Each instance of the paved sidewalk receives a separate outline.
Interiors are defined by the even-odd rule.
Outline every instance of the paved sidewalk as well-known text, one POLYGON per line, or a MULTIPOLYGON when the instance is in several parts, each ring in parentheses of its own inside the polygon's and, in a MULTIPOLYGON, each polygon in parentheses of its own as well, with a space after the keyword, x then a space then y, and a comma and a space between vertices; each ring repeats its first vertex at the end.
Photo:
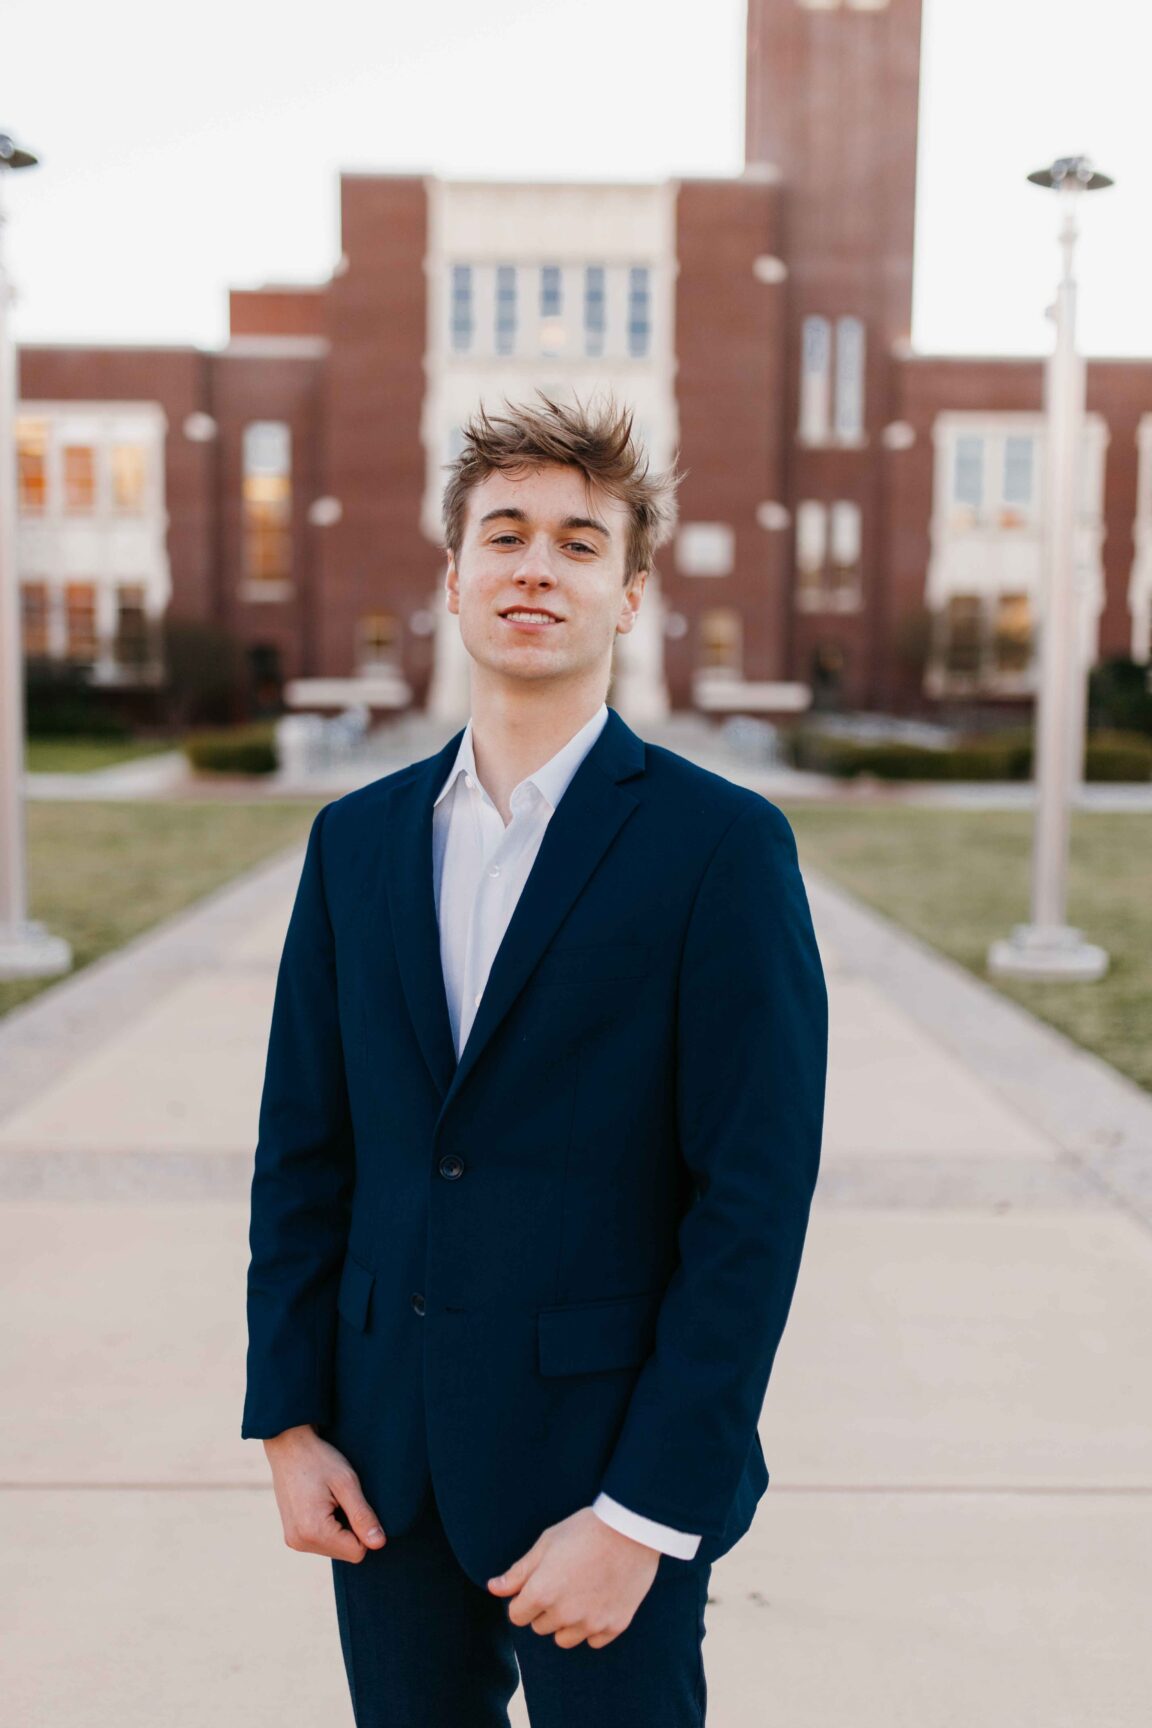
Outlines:
MULTIPOLYGON (((772 1480, 750 1535, 715 1568, 705 1650, 713 1728, 1143 1728, 1152 1676, 1147 1554, 1152 1544, 1152 1098, 809 872, 809 886, 832 993, 832 1061, 824 1163, 804 1267, 761 1424, 772 1480)), ((34 1728, 300 1728, 351 1723, 325 1563, 284 1548, 261 1447, 237 1438, 243 1385, 246 1195, 276 964, 302 856, 299 846, 0 1021, 0 1250, 10 1319, 0 1350, 7 1395, 0 1427, 6 1721, 34 1728)))

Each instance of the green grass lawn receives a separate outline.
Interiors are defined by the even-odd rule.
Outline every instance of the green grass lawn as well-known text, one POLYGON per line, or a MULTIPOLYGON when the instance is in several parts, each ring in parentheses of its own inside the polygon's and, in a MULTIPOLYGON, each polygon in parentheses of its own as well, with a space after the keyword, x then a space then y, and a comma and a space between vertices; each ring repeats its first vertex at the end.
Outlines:
POLYGON ((796 835, 802 866, 812 866, 1109 1062, 1152 1091, 1152 893, 1149 889, 1152 815, 1077 812, 1073 814, 1069 877, 1068 920, 1110 953, 1108 975, 1094 983, 1031 983, 990 979, 985 968, 987 945, 1028 919, 1032 819, 1028 812, 836 806, 804 803, 786 807, 796 835))
MULTIPOLYGON (((71 943, 77 970, 270 855, 305 838, 319 802, 57 802, 37 800, 25 804, 30 914, 71 943)), ((59 980, 0 980, 0 1015, 59 980)))
POLYGON ((123 740, 82 737, 25 739, 25 769, 31 772, 85 772, 171 750, 179 746, 172 740, 123 740))

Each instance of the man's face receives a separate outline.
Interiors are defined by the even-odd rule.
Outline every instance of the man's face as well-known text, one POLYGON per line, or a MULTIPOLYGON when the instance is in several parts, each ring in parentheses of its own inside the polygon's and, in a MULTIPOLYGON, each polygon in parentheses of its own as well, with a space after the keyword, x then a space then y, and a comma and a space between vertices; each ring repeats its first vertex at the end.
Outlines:
POLYGON ((459 615, 462 642, 475 663, 498 676, 519 680, 559 679, 601 670, 607 684, 615 635, 632 630, 647 572, 640 572, 624 587, 625 547, 629 518, 627 506, 587 482, 576 468, 548 463, 533 468, 489 475, 469 493, 459 559, 448 554, 446 589, 448 609, 459 615), (534 622, 514 616, 524 610, 537 614, 534 622))

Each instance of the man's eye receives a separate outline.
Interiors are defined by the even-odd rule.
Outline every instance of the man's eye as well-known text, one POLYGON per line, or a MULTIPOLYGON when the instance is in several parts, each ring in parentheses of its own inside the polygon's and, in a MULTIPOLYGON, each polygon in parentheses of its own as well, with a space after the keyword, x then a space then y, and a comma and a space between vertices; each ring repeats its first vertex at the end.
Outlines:
POLYGON ((594 552, 594 548, 586 543, 578 542, 569 542, 569 546, 573 547, 579 550, 587 552, 594 552))
POLYGON ((513 534, 507 533, 493 538, 493 543, 497 544, 503 541, 514 541, 518 538, 513 534))

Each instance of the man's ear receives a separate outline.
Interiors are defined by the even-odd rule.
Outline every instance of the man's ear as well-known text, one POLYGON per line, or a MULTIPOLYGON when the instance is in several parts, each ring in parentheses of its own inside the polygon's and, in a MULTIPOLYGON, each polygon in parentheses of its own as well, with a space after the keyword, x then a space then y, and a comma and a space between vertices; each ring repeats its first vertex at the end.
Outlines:
POLYGON ((459 613, 459 578, 454 555, 450 549, 446 555, 445 588, 448 612, 459 613))
POLYGON ((617 632, 627 634, 634 627, 648 573, 647 568, 634 573, 624 591, 621 608, 617 624, 617 632))

